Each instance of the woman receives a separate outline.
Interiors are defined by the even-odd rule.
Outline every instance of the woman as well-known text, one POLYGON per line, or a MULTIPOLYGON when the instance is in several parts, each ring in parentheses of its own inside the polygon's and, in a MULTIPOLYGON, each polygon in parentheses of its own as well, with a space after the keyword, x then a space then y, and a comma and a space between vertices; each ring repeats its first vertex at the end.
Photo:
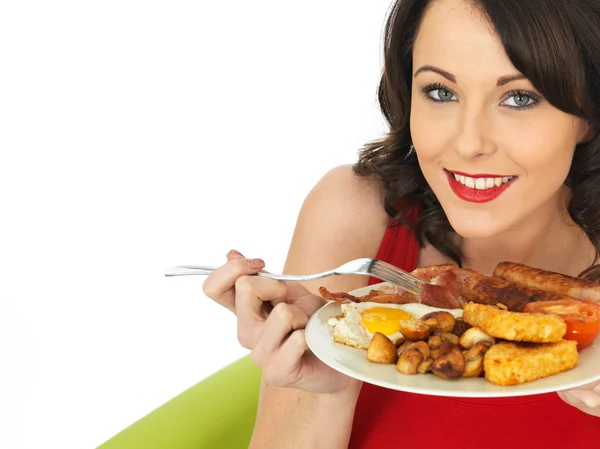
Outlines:
MULTIPOLYGON (((506 260, 576 276, 594 264, 600 251, 600 80, 600 40, 595 29, 600 21, 600 3, 596 0, 431 0, 399 0, 393 7, 386 28, 384 69, 379 94, 381 107, 390 127, 386 137, 365 147, 355 167, 338 167, 328 172, 309 194, 301 210, 284 271, 299 274, 321 272, 358 257, 380 257, 407 269, 451 262, 489 274, 498 262, 506 260)), ((251 448, 367 448, 443 446, 447 448, 563 447, 600 442, 600 385, 596 383, 563 393, 489 400, 460 400, 392 391, 359 382, 330 369, 308 352, 303 331, 309 316, 323 303, 314 293, 320 284, 336 291, 349 291, 366 285, 363 277, 337 277, 302 286, 249 276, 265 267, 261 259, 248 259, 231 250, 227 263, 205 280, 204 293, 237 314, 239 341, 252 352, 252 359, 263 368, 263 382, 251 448)))

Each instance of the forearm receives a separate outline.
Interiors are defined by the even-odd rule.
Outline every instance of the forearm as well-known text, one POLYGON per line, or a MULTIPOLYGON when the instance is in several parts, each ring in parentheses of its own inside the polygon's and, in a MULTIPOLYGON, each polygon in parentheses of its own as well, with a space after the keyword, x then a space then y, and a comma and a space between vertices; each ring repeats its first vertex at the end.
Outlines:
POLYGON ((314 449, 346 449, 350 438, 355 408, 360 388, 333 395, 301 392, 293 405, 275 438, 267 445, 266 449, 303 449, 307 448, 314 449))

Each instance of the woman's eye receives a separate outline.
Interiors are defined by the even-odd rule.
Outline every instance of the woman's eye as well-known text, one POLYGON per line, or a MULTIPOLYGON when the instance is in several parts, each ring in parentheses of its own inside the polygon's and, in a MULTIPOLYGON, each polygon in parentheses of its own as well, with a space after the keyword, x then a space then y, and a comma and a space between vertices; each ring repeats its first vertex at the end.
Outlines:
POLYGON ((502 104, 506 106, 517 108, 523 108, 532 105, 537 101, 531 96, 521 93, 516 93, 507 98, 502 104))
POLYGON ((432 98, 433 100, 442 102, 446 102, 451 101, 456 99, 456 97, 453 93, 453 92, 447 89, 443 88, 438 88, 431 90, 428 92, 428 96, 432 98))

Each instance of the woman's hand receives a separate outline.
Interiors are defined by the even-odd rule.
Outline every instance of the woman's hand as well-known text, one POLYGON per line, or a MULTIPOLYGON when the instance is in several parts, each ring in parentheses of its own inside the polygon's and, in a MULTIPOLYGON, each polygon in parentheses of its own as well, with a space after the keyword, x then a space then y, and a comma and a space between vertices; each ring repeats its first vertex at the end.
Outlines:
POLYGON ((251 358, 263 371, 263 378, 271 384, 282 387, 289 387, 317 393, 335 393, 354 389, 358 392, 361 383, 334 370, 321 362, 308 350, 304 330, 309 318, 324 302, 322 298, 311 293, 299 283, 288 283, 252 275, 264 268, 264 263, 259 259, 246 259, 236 251, 230 251, 227 256, 229 262, 216 270, 206 279, 203 288, 206 295, 235 313, 238 321, 238 339, 243 346, 252 351, 251 358))
POLYGON ((600 417, 600 380, 592 383, 564 391, 558 392, 558 394, 564 401, 588 414, 600 417))

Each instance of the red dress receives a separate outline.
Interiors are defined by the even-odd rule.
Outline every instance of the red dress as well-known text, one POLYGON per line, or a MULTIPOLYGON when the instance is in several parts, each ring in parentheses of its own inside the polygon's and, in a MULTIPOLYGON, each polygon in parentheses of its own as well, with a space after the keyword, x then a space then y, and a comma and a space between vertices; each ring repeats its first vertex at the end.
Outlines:
MULTIPOLYGON (((510 398, 496 398, 482 399, 441 397, 402 392, 364 383, 357 403, 349 449, 426 448, 461 449, 585 449, 600 448, 600 418, 589 415, 567 404, 554 393, 510 398)), ((387 228, 377 257, 408 271, 415 269, 419 250, 416 240, 406 227, 400 225, 387 228)), ((414 219, 417 213, 414 209, 407 218, 414 219)), ((381 282, 372 278, 370 283, 381 282)))

